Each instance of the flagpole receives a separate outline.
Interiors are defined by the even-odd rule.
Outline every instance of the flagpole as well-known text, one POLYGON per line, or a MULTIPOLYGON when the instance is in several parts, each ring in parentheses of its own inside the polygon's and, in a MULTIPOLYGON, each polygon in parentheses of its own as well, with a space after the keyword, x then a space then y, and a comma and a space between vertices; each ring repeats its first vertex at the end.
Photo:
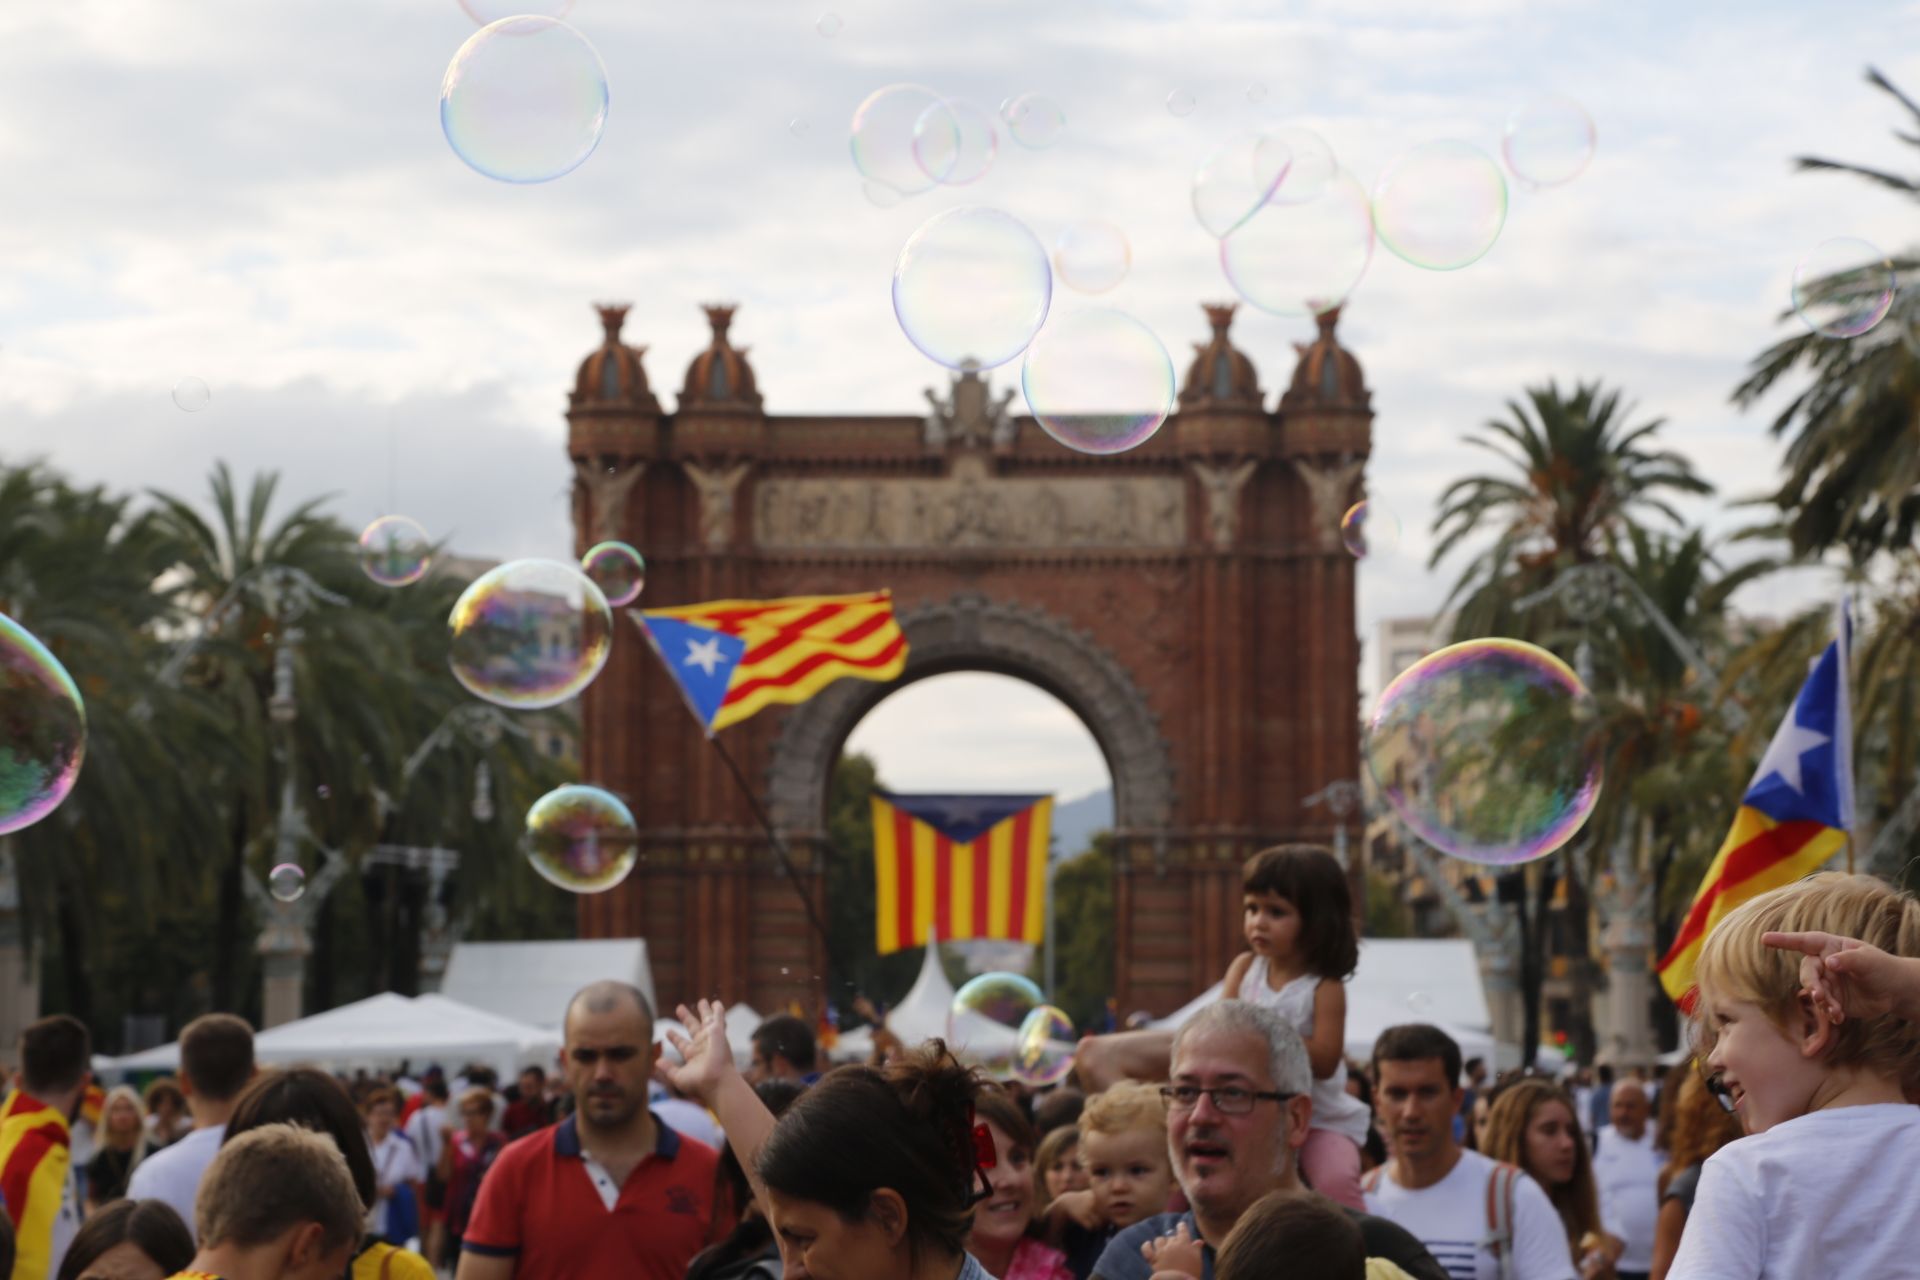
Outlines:
POLYGON ((809 895, 799 879, 784 842, 776 831, 753 789, 735 760, 717 735, 710 735, 708 739, 712 744, 734 779, 753 814, 765 832, 786 876, 800 898, 809 921, 821 940, 829 962, 833 959, 831 938, 809 895))

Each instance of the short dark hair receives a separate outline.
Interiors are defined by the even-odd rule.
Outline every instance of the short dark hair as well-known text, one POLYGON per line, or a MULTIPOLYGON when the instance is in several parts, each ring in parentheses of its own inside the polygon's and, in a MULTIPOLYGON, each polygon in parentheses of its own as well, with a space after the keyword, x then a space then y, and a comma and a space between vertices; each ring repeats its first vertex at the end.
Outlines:
POLYGON ((132 1243, 167 1275, 185 1271, 195 1256, 194 1240, 186 1224, 169 1204, 157 1199, 134 1200, 122 1199, 108 1203, 88 1215, 74 1237, 57 1274, 57 1280, 77 1280, 104 1254, 123 1243, 132 1243))
POLYGON ((1258 851, 1243 865, 1243 893, 1273 893, 1293 903, 1302 918, 1298 949, 1308 971, 1324 979, 1343 981, 1354 973, 1358 960, 1358 939, 1347 875, 1332 851, 1318 844, 1290 843, 1258 851))
POLYGON ((450 1093, 444 1076, 430 1076, 422 1082, 422 1092, 429 1098, 442 1103, 449 1099, 450 1093))
MULTIPOLYGON (((632 1002, 641 1014, 650 1036, 655 1020, 655 1012, 645 993, 633 984, 613 979, 603 979, 589 984, 578 991, 569 1001, 563 1016, 562 1032, 564 1040, 574 1009, 583 1005, 592 1013, 612 1012, 622 1000, 632 1002)), ((480 1070, 469 1071, 469 1079, 478 1079, 480 1070)))
POLYGON ((271 1124, 287 1123, 330 1137, 346 1159, 349 1174, 364 1205, 371 1210, 377 1199, 377 1179, 361 1117, 347 1088, 331 1074, 312 1067, 293 1067, 269 1072, 255 1078, 241 1093, 226 1129, 223 1144, 242 1133, 271 1124))
POLYGON ((1275 1259, 1285 1258, 1288 1271, 1312 1276, 1319 1280, 1365 1280, 1367 1251, 1360 1229, 1346 1211, 1326 1197, 1308 1192, 1288 1191, 1267 1194, 1242 1214, 1223 1242, 1214 1267, 1215 1280, 1261 1280, 1272 1273, 1275 1259))
POLYGON ((523 1067, 519 1074, 523 1077, 530 1074, 543 1083, 546 1078, 546 1073, 541 1066, 536 1064, 523 1067))
POLYGON ((22 1078, 26 1092, 36 1096, 63 1092, 80 1084, 91 1064, 90 1034, 84 1024, 70 1015, 58 1014, 42 1018, 30 1024, 21 1034, 19 1044, 22 1078))
POLYGON ((183 1030, 179 1043, 182 1074, 194 1093, 211 1102, 224 1102, 235 1099, 253 1076, 255 1065, 252 1027, 244 1020, 231 1014, 211 1013, 195 1019, 183 1030))
POLYGON ((1464 1068, 1467 1074, 1471 1075, 1476 1068, 1485 1070, 1485 1063, 1483 1057, 1475 1056, 1465 1060, 1464 1068))
POLYGON ((778 1014, 761 1022, 752 1034, 751 1043, 769 1062, 776 1055, 784 1057, 795 1069, 804 1073, 814 1070, 817 1057, 817 1047, 813 1031, 804 1020, 791 1014, 778 1014))
POLYGON ((1042 1096, 1033 1106, 1033 1126, 1040 1134, 1045 1135, 1057 1129, 1075 1126, 1085 1108, 1086 1096, 1081 1090, 1068 1086, 1062 1086, 1042 1096))
POLYGON ((1600 1064, 1596 1070, 1596 1075, 1599 1082, 1603 1084, 1613 1084, 1615 1074, 1611 1064, 1600 1064))
POLYGON ((1413 1061, 1437 1058, 1441 1063, 1449 1088, 1457 1088, 1462 1068, 1461 1051, 1453 1038, 1436 1026, 1416 1023, 1393 1026, 1382 1032, 1375 1044, 1371 1060, 1372 1075, 1378 1080, 1379 1064, 1384 1061, 1413 1061))

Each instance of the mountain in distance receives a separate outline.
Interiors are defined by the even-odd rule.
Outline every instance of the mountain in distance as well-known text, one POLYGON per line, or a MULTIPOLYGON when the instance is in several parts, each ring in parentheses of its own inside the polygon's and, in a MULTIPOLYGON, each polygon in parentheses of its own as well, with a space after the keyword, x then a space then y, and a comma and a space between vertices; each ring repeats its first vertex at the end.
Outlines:
POLYGON ((1057 861, 1073 858, 1089 848, 1096 833, 1112 829, 1114 814, 1111 788, 1097 791, 1075 800, 1055 803, 1052 829, 1053 857, 1057 861))

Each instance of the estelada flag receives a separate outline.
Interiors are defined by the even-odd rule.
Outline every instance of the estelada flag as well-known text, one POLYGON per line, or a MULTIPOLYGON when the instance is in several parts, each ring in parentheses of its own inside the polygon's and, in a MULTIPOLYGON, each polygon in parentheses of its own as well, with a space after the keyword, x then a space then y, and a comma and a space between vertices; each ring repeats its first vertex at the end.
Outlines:
POLYGON ((71 1156, 69 1125, 64 1115, 20 1090, 14 1091, 0 1108, 0 1189, 15 1238, 15 1277, 51 1275, 54 1228, 63 1204, 71 1156))
POLYGON ((1044 937, 1046 877, 1053 799, 1047 795, 903 794, 876 791, 872 798, 876 879, 876 950, 880 955, 927 943, 931 931, 942 940, 1001 939, 1040 943, 1044 937))
POLYGON ((858 595, 798 597, 764 601, 731 600, 630 613, 677 684, 691 712, 709 735, 747 718, 771 704, 803 702, 840 677, 885 681, 898 677, 904 667, 909 646, 893 615, 890 591, 858 595))
POLYGON ((1836 618, 1836 636, 1817 660, 1757 768, 1730 831, 1704 877, 1670 950, 1658 967, 1661 984, 1682 1009, 1691 1012, 1695 997, 1695 966, 1704 941, 1721 920, 1746 901, 1818 870, 1841 848, 1854 824, 1851 713, 1849 690, 1851 622, 1844 600, 1836 618))

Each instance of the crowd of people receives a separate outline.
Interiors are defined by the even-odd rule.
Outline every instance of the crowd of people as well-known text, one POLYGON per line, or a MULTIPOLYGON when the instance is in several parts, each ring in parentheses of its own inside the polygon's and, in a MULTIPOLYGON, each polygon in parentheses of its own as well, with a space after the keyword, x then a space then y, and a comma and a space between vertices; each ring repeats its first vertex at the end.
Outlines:
POLYGON ((663 1047, 647 996, 619 981, 590 984, 566 1006, 559 1076, 530 1067, 504 1091, 486 1067, 344 1079, 312 1067, 258 1068, 247 1023, 214 1013, 184 1029, 178 1077, 103 1093, 91 1085, 87 1029, 63 1015, 39 1020, 22 1035, 13 1090, 0 1110, 1 1261, 15 1280, 338 1280, 553 1280, 603 1276, 666 1280, 1628 1280, 1705 1277, 1920 1276, 1908 1237, 1920 1221, 1920 902, 1869 877, 1825 873, 1762 895, 1726 918, 1701 953, 1693 1062, 1656 1079, 1642 1072, 1556 1079, 1528 1070, 1493 1078, 1436 1025, 1390 1027, 1362 1063, 1344 1056, 1344 989, 1356 952, 1343 878, 1326 850, 1291 845, 1255 856, 1244 873, 1247 950, 1228 971, 1227 993, 1170 1034, 1124 1033, 1082 1042, 1075 1081, 1035 1092, 963 1063, 939 1040, 912 1047, 878 1036, 874 1061, 826 1071, 807 1023, 787 1015, 762 1024, 744 1070, 736 1064, 718 1000, 683 1008, 663 1047))

